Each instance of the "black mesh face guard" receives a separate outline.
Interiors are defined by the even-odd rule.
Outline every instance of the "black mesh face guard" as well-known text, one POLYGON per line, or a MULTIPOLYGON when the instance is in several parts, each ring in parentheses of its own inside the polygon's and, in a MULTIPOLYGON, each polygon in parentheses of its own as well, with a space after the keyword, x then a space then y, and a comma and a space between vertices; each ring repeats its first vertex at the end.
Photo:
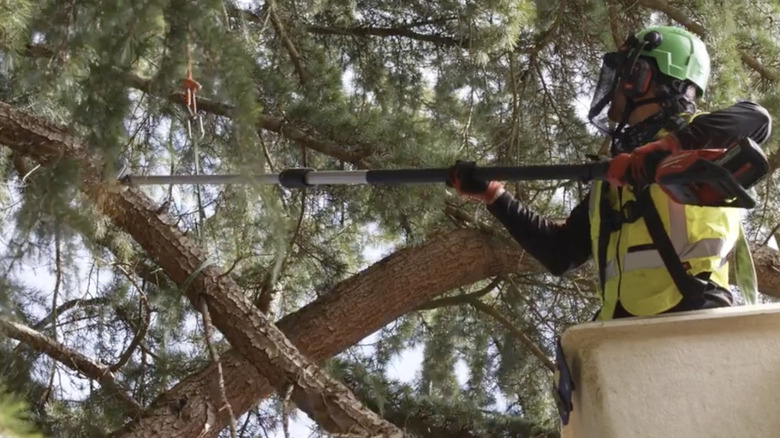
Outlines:
POLYGON ((626 79, 626 75, 630 75, 641 52, 649 42, 641 41, 631 34, 616 52, 608 52, 602 56, 602 65, 597 86, 592 99, 588 117, 593 125, 606 134, 615 137, 626 123, 632 107, 631 102, 626 102, 627 106, 620 122, 615 129, 613 121, 608 118, 608 107, 614 97, 615 90, 619 83, 626 79))
POLYGON ((612 124, 607 115, 607 108, 614 97, 614 93, 621 76, 620 71, 622 66, 625 61, 625 52, 609 52, 603 56, 601 69, 598 82, 591 103, 588 118, 599 130, 608 134, 612 134, 612 124))

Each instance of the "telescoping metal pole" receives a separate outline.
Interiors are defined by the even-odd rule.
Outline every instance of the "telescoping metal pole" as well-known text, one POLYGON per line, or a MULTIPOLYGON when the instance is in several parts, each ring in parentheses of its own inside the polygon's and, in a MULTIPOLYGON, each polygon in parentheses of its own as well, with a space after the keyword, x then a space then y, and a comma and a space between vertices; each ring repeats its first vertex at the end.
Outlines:
MULTIPOLYGON (((276 174, 242 175, 157 175, 147 176, 127 175, 120 178, 121 182, 130 186, 151 185, 189 185, 193 184, 210 185, 243 184, 280 185, 287 188, 299 188, 324 185, 400 185, 442 183, 447 181, 450 168, 392 169, 348 171, 319 171, 308 168, 291 168, 276 174)), ((609 166, 608 162, 571 165, 551 165, 504 167, 475 167, 475 177, 487 180, 584 180, 603 179, 609 166)))

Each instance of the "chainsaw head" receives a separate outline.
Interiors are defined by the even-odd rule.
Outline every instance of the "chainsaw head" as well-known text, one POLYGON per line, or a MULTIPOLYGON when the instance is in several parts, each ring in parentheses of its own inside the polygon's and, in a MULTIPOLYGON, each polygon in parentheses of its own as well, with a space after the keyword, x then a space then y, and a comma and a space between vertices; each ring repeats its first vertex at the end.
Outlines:
POLYGON ((669 196, 678 203, 711 207, 730 207, 751 209, 756 206, 756 200, 746 191, 765 178, 769 170, 769 164, 766 156, 754 140, 746 138, 727 149, 711 149, 685 150, 669 155, 657 166, 655 180, 669 196))

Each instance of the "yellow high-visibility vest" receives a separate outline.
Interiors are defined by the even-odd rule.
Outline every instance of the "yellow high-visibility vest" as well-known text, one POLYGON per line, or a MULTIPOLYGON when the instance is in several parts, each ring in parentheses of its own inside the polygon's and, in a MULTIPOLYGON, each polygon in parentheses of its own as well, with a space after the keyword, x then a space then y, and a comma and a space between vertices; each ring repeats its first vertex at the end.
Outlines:
MULTIPOLYGON (((653 241, 641 216, 610 226, 607 218, 622 216, 631 209, 636 198, 628 187, 615 187, 596 180, 592 185, 590 193, 590 230, 593 255, 598 273, 603 267, 603 283, 599 285, 602 305, 598 320, 612 320, 618 299, 626 311, 639 317, 661 313, 677 305, 683 298, 666 268, 660 255, 653 245, 653 241), (599 255, 599 238, 602 232, 610 235, 601 261, 599 255), (609 214, 605 214, 604 208, 614 210, 609 214)), ((741 229, 741 209, 705 207, 677 204, 656 183, 649 187, 652 200, 677 253, 690 275, 710 272, 709 280, 728 290, 729 270, 727 258, 740 237, 741 229)), ((662 130, 655 138, 660 138, 668 134, 662 130)))

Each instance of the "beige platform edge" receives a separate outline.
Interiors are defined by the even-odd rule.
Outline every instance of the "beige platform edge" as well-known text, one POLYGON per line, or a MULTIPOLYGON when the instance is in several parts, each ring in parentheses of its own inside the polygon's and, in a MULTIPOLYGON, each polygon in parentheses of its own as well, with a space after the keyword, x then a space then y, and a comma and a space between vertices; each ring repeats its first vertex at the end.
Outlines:
POLYGON ((723 437, 780 438, 780 303, 689 312, 676 315, 587 323, 571 327, 562 335, 562 346, 573 375, 575 386, 572 417, 569 425, 563 428, 562 437, 567 438, 723 437))

